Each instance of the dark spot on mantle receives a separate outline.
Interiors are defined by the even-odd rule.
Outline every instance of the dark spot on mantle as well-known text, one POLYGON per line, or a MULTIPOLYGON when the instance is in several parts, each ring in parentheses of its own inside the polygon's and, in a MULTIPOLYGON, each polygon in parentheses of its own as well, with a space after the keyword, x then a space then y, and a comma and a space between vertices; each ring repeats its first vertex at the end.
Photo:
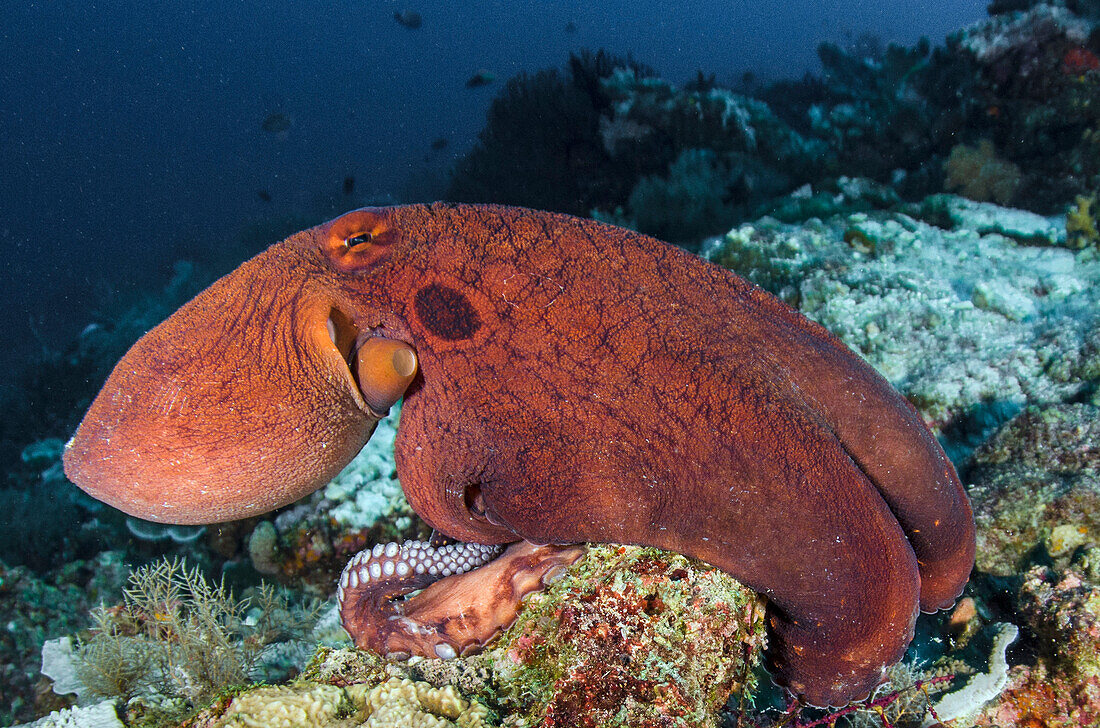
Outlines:
POLYGON ((414 302, 416 314, 427 330, 445 341, 457 341, 467 339, 474 335, 481 326, 480 318, 466 296, 452 288, 438 283, 433 283, 417 291, 414 302))

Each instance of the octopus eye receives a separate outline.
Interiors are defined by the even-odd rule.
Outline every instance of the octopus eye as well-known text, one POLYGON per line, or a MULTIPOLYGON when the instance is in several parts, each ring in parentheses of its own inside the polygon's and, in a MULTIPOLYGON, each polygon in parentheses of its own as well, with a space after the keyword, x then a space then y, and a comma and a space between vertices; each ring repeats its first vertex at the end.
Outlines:
POLYGON ((350 249, 361 244, 370 243, 374 238, 374 234, 369 231, 364 231, 348 236, 344 241, 345 248, 350 249))

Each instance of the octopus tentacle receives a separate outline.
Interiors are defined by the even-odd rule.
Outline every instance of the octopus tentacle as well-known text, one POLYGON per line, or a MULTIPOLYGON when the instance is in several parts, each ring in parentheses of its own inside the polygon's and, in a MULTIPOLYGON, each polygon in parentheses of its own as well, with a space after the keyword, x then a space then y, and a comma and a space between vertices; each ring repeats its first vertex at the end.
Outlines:
POLYGON ((426 541, 408 540, 403 543, 376 544, 373 548, 360 551, 347 564, 340 577, 338 588, 338 598, 342 603, 345 590, 358 588, 362 585, 380 592, 387 598, 394 598, 426 585, 440 578, 466 572, 488 562, 503 550, 503 546, 466 543, 455 543, 436 548, 426 541))
POLYGON ((436 548, 424 541, 407 541, 403 544, 379 544, 352 557, 341 575, 337 590, 342 625, 358 647, 398 658, 414 655, 447 658, 476 651, 514 620, 523 597, 542 588, 584 553, 584 546, 539 546, 523 541, 513 544, 501 555, 502 545, 456 543, 436 548), (403 600, 398 598, 420 588, 424 591, 403 600))

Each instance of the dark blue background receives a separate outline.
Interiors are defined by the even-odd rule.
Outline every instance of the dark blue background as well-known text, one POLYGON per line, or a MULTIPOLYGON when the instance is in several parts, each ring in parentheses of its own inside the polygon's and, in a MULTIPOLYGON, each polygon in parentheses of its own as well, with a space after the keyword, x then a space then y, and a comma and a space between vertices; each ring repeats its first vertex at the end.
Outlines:
POLYGON ((815 45, 870 31, 889 41, 912 43, 922 34, 940 44, 945 34, 984 16, 985 0, 873 3, 850 0, 801 0, 773 5, 749 0, 657 3, 640 0, 492 2, 488 0, 387 2, 117 0, 113 2, 5 2, 0 13, 0 308, 0 383, 39 346, 61 348, 87 323, 107 292, 163 285, 176 258, 200 260, 237 239, 243 226, 266 217, 315 214, 317 209, 351 207, 388 194, 404 199, 435 194, 447 167, 474 140, 496 87, 516 72, 563 65, 570 50, 602 48, 643 61, 669 80, 685 81, 700 68, 728 84, 749 69, 762 78, 793 77, 816 69, 815 45), (260 122, 273 111, 287 114, 294 122, 284 135, 263 132, 260 122), (405 7, 423 14, 423 28, 411 31, 395 23, 392 13, 405 7), (468 91, 465 81, 481 67, 497 74, 496 85, 468 91), (349 174, 356 177, 355 196, 342 198, 341 181, 349 174), (430 141, 443 135, 451 144, 441 153, 429 154, 430 141), (257 197, 260 189, 272 193, 270 204, 257 197))

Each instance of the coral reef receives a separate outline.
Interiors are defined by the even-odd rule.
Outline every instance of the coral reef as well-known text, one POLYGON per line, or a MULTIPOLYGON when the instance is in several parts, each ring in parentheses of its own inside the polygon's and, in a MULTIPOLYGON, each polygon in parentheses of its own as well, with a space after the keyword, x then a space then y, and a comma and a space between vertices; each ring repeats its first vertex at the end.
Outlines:
POLYGON ((313 726, 526 726, 692 726, 713 724, 730 694, 749 696, 757 678, 755 670, 764 641, 763 601, 719 571, 654 548, 597 546, 544 593, 529 596, 519 620, 484 654, 445 660, 390 661, 357 650, 321 648, 295 684, 226 693, 185 724, 192 728, 230 725, 313 726))
POLYGON ((596 546, 545 593, 530 596, 519 618, 486 653, 458 660, 426 660, 411 667, 415 674, 434 684, 452 683, 498 710, 505 726, 540 724, 547 726, 690 726, 711 724, 731 693, 750 695, 756 679, 754 671, 764 639, 763 605, 757 596, 717 570, 654 548, 596 546))
POLYGON ((627 169, 637 167, 634 159, 660 160, 659 174, 639 175, 629 181, 634 187, 625 203, 613 199, 615 213, 596 212, 596 216, 690 247, 707 235, 718 233, 773 196, 790 189, 794 181, 805 179, 810 170, 828 165, 824 143, 803 137, 774 115, 765 102, 708 85, 680 88, 661 79, 640 76, 632 69, 618 68, 601 82, 611 102, 600 117, 607 153, 627 169))
POLYGON ((780 198, 807 183, 820 188, 841 174, 889 183, 905 199, 919 199, 946 186, 974 199, 1016 204, 1044 214, 1057 214, 1074 195, 1088 196, 1100 187, 1100 36, 1097 17, 1075 3, 1036 3, 1023 10, 1001 13, 950 35, 943 46, 934 48, 925 38, 911 47, 864 42, 845 48, 825 42, 818 49, 823 75, 763 86, 745 85, 738 93, 702 76, 681 88, 639 66, 604 53, 572 57, 568 74, 552 70, 513 79, 495 101, 479 145, 455 168, 449 197, 457 200, 507 202, 601 217, 692 247, 722 226, 756 217, 780 198))
MULTIPOLYGON (((961 676, 982 670, 991 649, 1007 688, 973 718, 977 725, 1079 726, 1100 723, 1100 299, 1096 196, 1100 175, 1100 3, 996 0, 991 17, 951 35, 945 45, 822 44, 822 76, 726 89, 706 75, 677 86, 634 62, 602 53, 572 56, 566 69, 521 76, 503 85, 477 147, 454 169, 450 198, 511 203, 602 217, 695 248, 710 235, 731 232, 704 244, 704 254, 776 293, 841 337, 894 383, 938 430, 968 484, 979 527, 978 569, 955 617, 922 616, 913 650, 869 703, 842 716, 854 725, 919 726, 930 703, 947 720, 951 698, 978 709, 961 676), (1019 640, 1005 653, 992 648, 994 624, 1007 620, 1020 626, 1019 640), (925 681, 960 674, 942 701, 925 681)), ((258 680, 281 681, 297 674, 317 641, 342 645, 338 624, 310 633, 271 592, 255 592, 247 605, 181 567, 154 565, 119 606, 127 565, 182 552, 225 566, 227 579, 256 579, 251 569, 328 597, 347 558, 370 543, 429 536, 402 497, 391 454, 397 416, 382 422, 365 451, 325 489, 272 516, 198 533, 124 520, 67 485, 56 465, 64 437, 122 350, 212 277, 182 263, 160 297, 115 302, 68 347, 44 349, 0 423, 0 459, 8 464, 0 507, 9 516, 0 563, 0 723, 54 711, 40 726, 169 724, 189 709, 210 703, 186 725, 645 725, 713 725, 726 698, 725 725, 806 725, 841 717, 793 718, 756 681, 762 627, 758 601, 720 573, 671 554, 633 547, 599 546, 546 593, 530 597, 520 619, 480 656, 398 663, 350 649, 320 648, 298 681, 279 687, 243 687, 258 680), (42 644, 71 633, 76 643, 50 642, 43 662, 62 690, 119 697, 89 707, 53 693, 37 672, 42 644)), ((255 248, 305 223, 255 231, 255 248)))
POLYGON ((1095 18, 1074 11, 1071 4, 1037 3, 1026 9, 998 14, 949 36, 940 60, 953 58, 974 68, 960 87, 956 115, 965 121, 972 139, 983 135, 1024 172, 1020 189, 1027 190, 1026 204, 1039 211, 1052 212, 1074 196, 1096 189, 1100 165, 1090 138, 1100 120, 1100 71, 1094 61, 1099 50, 1095 18))
POLYGON ((832 43, 822 43, 817 49, 824 73, 820 80, 805 79, 800 83, 779 83, 774 90, 764 90, 762 97, 786 110, 781 116, 797 129, 824 141, 838 168, 849 174, 885 180, 901 171, 909 186, 924 187, 932 181, 924 167, 935 156, 942 131, 938 111, 921 90, 927 84, 930 44, 926 38, 911 47, 890 44, 883 48, 877 41, 857 44, 844 48, 832 43), (782 93, 803 99, 802 104, 778 98, 782 93))
POLYGON ((1082 403, 1028 407, 975 451, 967 473, 971 498, 978 526, 977 569, 1006 577, 1019 572, 1039 557, 1064 568, 1081 545, 1100 542, 1100 407, 1082 403))
POLYGON ((127 569, 116 552, 103 552, 95 560, 70 562, 41 577, 27 567, 9 566, 0 562, 0 620, 6 627, 0 634, 0 723, 31 719, 35 712, 63 707, 69 702, 56 696, 39 682, 40 653, 45 642, 74 632, 88 624, 88 612, 99 601, 117 601, 125 584, 127 569))
MULTIPOLYGON (((973 216, 961 216, 946 229, 899 212, 873 212, 829 217, 796 226, 766 218, 739 227, 708 245, 703 254, 769 289, 836 334, 869 361, 921 410, 927 422, 953 435, 950 450, 960 463, 968 450, 1028 403, 1058 402, 1088 394, 1097 377, 1095 340, 1098 323, 1100 262, 1086 252, 1076 254, 1058 247, 1022 247, 1002 232, 984 232, 973 216)), ((1014 212, 985 203, 946 204, 940 195, 940 207, 966 209, 983 204, 989 216, 1012 221, 1014 212)), ((1031 236, 1060 226, 1028 212, 1036 224, 1016 234, 1031 236)))
POLYGON ((717 233, 765 199, 790 189, 793 177, 803 177, 824 163, 825 144, 804 138, 775 116, 764 102, 705 84, 682 88, 657 78, 639 64, 602 53, 572 56, 567 74, 552 69, 512 79, 494 102, 477 147, 455 168, 448 197, 460 201, 494 201, 580 214, 601 210, 600 217, 637 225, 643 232, 663 235, 677 242, 694 243, 704 234, 717 233))
POLYGON ((987 706, 974 723, 978 726, 1022 726, 1039 725, 1057 728, 1098 724, 1100 716, 1100 585, 1082 576, 1079 561, 1066 570, 1056 570, 1046 566, 1036 566, 1027 572, 1014 598, 1015 604, 1034 636, 1030 643, 1037 657, 1010 668, 1008 686, 999 700, 987 706))
POLYGON ((642 174, 659 172, 662 167, 639 157, 629 160, 638 169, 624 169, 607 153, 604 138, 609 132, 601 129, 601 115, 611 103, 601 83, 618 68, 627 68, 641 77, 649 77, 652 71, 628 59, 618 59, 602 51, 571 56, 567 72, 550 69, 511 78, 489 108, 487 123, 473 150, 458 163, 452 174, 448 198, 456 201, 505 203, 583 215, 595 207, 608 207, 627 198, 630 180, 642 174))
POLYGON ((122 605, 110 608, 100 607, 93 611, 94 627, 70 652, 64 649, 44 651, 43 672, 55 679, 55 689, 76 691, 82 699, 119 698, 129 711, 138 697, 137 706, 147 708, 150 696, 175 698, 174 711, 204 703, 228 687, 248 684, 262 674, 255 670, 264 658, 278 659, 280 655, 264 654, 269 645, 304 633, 313 620, 314 609, 294 609, 287 597, 266 586, 251 598, 237 600, 223 582, 209 583, 197 568, 189 568, 182 560, 163 560, 132 572, 122 605))

